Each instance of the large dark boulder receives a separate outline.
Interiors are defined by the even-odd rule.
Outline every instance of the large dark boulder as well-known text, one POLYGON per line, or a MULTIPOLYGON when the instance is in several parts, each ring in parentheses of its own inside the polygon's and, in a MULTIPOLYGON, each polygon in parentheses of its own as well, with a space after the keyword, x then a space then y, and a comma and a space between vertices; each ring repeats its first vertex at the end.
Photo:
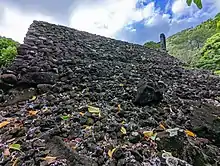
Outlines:
POLYGON ((139 106, 143 106, 157 104, 163 99, 163 92, 161 88, 159 87, 157 83, 152 83, 144 82, 139 85, 138 88, 135 100, 134 99, 134 104, 139 106))

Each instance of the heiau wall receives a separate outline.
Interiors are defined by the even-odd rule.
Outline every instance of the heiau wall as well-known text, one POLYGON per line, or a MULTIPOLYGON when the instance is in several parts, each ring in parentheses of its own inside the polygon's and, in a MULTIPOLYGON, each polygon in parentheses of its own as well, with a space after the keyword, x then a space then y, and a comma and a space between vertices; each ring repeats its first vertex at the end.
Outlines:
MULTIPOLYGON (((34 21, 29 28, 23 44, 19 48, 19 54, 10 66, 0 70, 0 121, 10 121, 7 125, 0 128, 0 151, 5 152, 10 143, 16 143, 21 145, 21 151, 14 151, 20 165, 48 165, 42 157, 50 156, 57 157, 55 165, 99 166, 148 165, 165 165, 166 161, 161 155, 165 150, 174 154, 173 163, 177 162, 181 165, 212 165, 220 162, 220 153, 219 149, 220 143, 220 120, 220 78, 212 75, 207 71, 193 70, 184 69, 179 61, 165 52, 146 48, 142 46, 108 38, 41 21, 34 21), (100 111, 93 113, 89 112, 88 105, 98 107, 100 111), (157 139, 148 135, 153 129, 157 133, 157 139), (197 133, 197 138, 192 133, 185 134, 186 129, 197 133)), ((0 160, 0 165, 12 165, 12 155, 0 160)))

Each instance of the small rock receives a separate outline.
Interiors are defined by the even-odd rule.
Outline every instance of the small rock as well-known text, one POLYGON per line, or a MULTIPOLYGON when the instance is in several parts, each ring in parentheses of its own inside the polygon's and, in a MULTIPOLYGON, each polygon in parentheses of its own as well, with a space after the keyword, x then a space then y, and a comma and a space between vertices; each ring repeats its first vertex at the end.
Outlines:
POLYGON ((125 155, 125 154, 121 148, 117 148, 113 154, 113 157, 118 160, 126 156, 125 155))
POLYGON ((139 133, 137 132, 132 132, 130 138, 129 136, 129 141, 132 143, 138 143, 141 139, 141 137, 139 133))
POLYGON ((140 162, 144 161, 143 160, 143 157, 141 155, 138 151, 131 151, 131 154, 134 155, 135 159, 140 162))
POLYGON ((17 77, 13 74, 4 74, 0 76, 0 79, 4 82, 10 84, 16 84, 17 82, 17 77))
POLYGON ((52 89, 52 85, 48 84, 38 84, 37 86, 38 90, 40 93, 44 93, 50 91, 52 89))
POLYGON ((92 118, 88 118, 86 123, 89 127, 90 126, 94 124, 94 120, 92 118))

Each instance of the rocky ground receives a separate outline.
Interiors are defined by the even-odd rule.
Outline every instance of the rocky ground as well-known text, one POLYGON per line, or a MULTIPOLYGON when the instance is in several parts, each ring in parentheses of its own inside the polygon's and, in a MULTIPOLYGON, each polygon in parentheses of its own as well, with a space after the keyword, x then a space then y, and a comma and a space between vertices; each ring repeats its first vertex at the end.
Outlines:
POLYGON ((178 60, 170 56, 165 52, 145 48, 141 46, 111 39, 64 27, 38 21, 34 21, 30 27, 24 41, 19 50, 19 54, 10 67, 0 69, 0 149, 1 153, 0 165, 11 166, 21 165, 26 166, 66 165, 111 166, 195 166, 220 166, 220 78, 212 75, 206 71, 184 69, 178 60))

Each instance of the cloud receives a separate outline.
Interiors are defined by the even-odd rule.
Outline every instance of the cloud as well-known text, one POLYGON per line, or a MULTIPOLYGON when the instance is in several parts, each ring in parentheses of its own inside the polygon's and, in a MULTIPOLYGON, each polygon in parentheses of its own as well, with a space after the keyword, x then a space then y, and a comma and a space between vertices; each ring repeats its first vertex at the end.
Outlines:
MULTIPOLYGON (((136 7, 137 3, 141 3, 144 1, 142 0, 105 0, 94 3, 94 1, 88 1, 85 3, 81 1, 78 4, 74 3, 73 6, 69 21, 69 25, 74 28, 82 30, 101 35, 109 37, 115 37, 119 31, 125 27, 149 17, 153 14, 154 10, 154 2, 150 3, 142 8, 137 9, 136 7)), ((136 30, 132 28, 131 31, 133 32, 136 30)))
POLYGON ((186 9, 191 9, 191 7, 188 7, 185 0, 175 0, 173 4, 172 5, 172 12, 177 15, 183 14, 188 10, 186 9))
POLYGON ((209 18, 213 18, 220 10, 220 1, 218 0, 204 0, 202 1, 203 5, 203 7, 200 11, 194 3, 190 7, 187 5, 185 0, 176 0, 172 5, 172 18, 170 24, 170 29, 168 33, 168 35, 171 35, 176 33, 184 29, 197 26, 199 24, 209 19, 209 18))
POLYGON ((186 0, 169 0, 165 1, 155 0, 82 0, 66 1, 59 4, 54 5, 53 10, 45 7, 49 5, 46 3, 42 3, 40 10, 34 9, 35 3, 28 2, 28 5, 33 7, 28 10, 21 5, 25 3, 25 1, 15 3, 11 0, 4 0, 0 2, 0 34, 14 39, 20 42, 22 42, 28 28, 33 20, 42 20, 57 24, 62 24, 81 30, 109 37, 141 44, 149 40, 158 41, 158 37, 160 33, 164 33, 169 36, 186 28, 198 25, 200 23, 216 15, 220 10, 220 0, 203 0, 203 9, 199 10, 194 3, 191 7, 187 7, 186 0), (72 6, 68 9, 67 6, 72 2, 72 6), (61 9, 58 10, 59 5, 61 9))
POLYGON ((1 11, 0 16, 0 34, 7 37, 12 38, 17 41, 21 43, 22 43, 25 36, 30 25, 33 21, 34 20, 40 20, 56 23, 56 21, 53 17, 44 15, 40 13, 33 13, 22 11, 17 8, 13 6, 10 6, 6 4, 1 4, 0 2, 0 7, 1 11))

